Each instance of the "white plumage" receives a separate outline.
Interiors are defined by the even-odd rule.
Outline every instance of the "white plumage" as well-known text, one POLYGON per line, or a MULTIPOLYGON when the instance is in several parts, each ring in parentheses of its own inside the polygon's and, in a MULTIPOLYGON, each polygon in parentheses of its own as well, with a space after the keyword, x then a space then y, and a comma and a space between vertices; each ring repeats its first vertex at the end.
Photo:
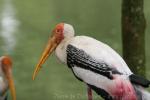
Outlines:
MULTIPOLYGON (((120 80, 129 81, 128 76, 132 74, 132 73, 125 62, 124 61, 114 50, 107 45, 101 42, 89 37, 85 36, 75 36, 77 37, 73 37, 66 40, 64 39, 56 49, 56 52, 55 52, 58 59, 62 62, 67 63, 67 54, 66 50, 68 45, 72 45, 79 49, 83 50, 85 52, 89 55, 94 59, 97 61, 101 62, 105 62, 106 63, 110 66, 116 69, 120 72, 124 74, 119 77, 120 80)), ((103 89, 109 93, 110 94, 111 94, 110 90, 114 88, 117 88, 116 84, 116 80, 111 80, 104 76, 93 72, 92 71, 83 69, 79 67, 73 67, 73 72, 74 70, 75 75, 82 79, 84 82, 97 87, 103 89)))

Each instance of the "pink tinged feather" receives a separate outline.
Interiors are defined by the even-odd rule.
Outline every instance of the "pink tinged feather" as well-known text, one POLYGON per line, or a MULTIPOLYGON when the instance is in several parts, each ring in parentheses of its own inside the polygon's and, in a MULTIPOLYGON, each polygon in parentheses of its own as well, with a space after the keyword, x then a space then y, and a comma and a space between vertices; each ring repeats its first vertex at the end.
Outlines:
POLYGON ((132 85, 129 81, 129 80, 124 79, 118 76, 116 76, 115 75, 114 80, 115 85, 114 86, 109 88, 110 94, 113 96, 114 100, 137 100, 135 91, 132 85))

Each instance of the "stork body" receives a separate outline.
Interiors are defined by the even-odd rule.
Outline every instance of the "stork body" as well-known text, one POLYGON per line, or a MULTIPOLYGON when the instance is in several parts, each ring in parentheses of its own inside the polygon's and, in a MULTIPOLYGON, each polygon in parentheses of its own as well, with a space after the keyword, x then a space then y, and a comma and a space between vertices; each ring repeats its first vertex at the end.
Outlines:
POLYGON ((62 23, 57 25, 53 32, 54 32, 52 38, 53 39, 50 39, 46 48, 37 66, 34 74, 33 77, 34 78, 40 67, 46 60, 49 54, 54 50, 56 55, 60 61, 68 65, 68 66, 72 71, 76 78, 88 85, 91 88, 99 95, 100 95, 106 100, 147 100, 149 99, 145 99, 150 95, 146 92, 145 92, 143 87, 147 87, 150 83, 149 81, 133 74, 130 70, 127 65, 121 57, 112 48, 105 44, 93 38, 85 36, 74 36, 74 30, 72 26, 68 24, 62 24, 62 23))
POLYGON ((11 72, 12 72, 12 63, 11 59, 7 56, 3 56, 1 57, 0 58, 0 100, 7 100, 7 92, 10 88, 10 91, 12 96, 12 100, 16 100, 16 97, 14 85, 11 72))
MULTIPOLYGON (((103 96, 106 98, 110 98, 109 96, 115 97, 119 97, 117 96, 124 98, 128 95, 129 95, 128 98, 130 100, 129 98, 136 98, 136 95, 134 90, 129 80, 128 76, 132 74, 132 73, 125 62, 124 61, 116 52, 107 45, 101 42, 89 37, 85 36, 77 36, 65 41, 65 38, 56 49, 56 55, 59 59, 62 63, 63 62, 69 66, 73 72, 76 77, 80 80, 81 80, 87 84, 91 87, 93 86, 97 89, 95 91, 99 89, 101 90, 96 92, 101 95, 102 89, 106 93, 110 95, 102 95, 103 96), (96 64, 99 64, 97 67, 103 66, 104 68, 105 69, 99 69, 95 67, 97 66, 96 65, 92 65, 96 68, 93 68, 91 69, 95 69, 96 71, 83 67, 84 65, 80 64, 84 62, 84 61, 88 63, 89 59, 90 59, 96 64), (70 62, 70 60, 74 59, 73 57, 77 55, 75 58, 76 59, 83 59, 81 60, 79 65, 75 60, 74 62, 70 62), (114 73, 109 70, 111 69, 117 72, 115 73, 117 74, 112 74, 114 73), (110 76, 105 75, 105 72, 107 75, 107 71, 110 72, 110 76), (104 71, 104 75, 101 71, 99 71, 96 73, 97 70, 101 70, 104 71), (91 57, 87 60, 85 59, 91 57), (114 79, 109 79, 112 77, 114 79), (110 69, 108 69, 107 68, 108 66, 110 69), (89 56, 88 57, 84 57, 87 56, 89 56), (124 92, 124 93, 121 92, 125 91, 124 92), (106 71, 105 68, 106 66, 106 71), (70 56, 69 54, 70 52, 70 56)), ((85 66, 88 67, 92 67, 89 65, 85 66)))

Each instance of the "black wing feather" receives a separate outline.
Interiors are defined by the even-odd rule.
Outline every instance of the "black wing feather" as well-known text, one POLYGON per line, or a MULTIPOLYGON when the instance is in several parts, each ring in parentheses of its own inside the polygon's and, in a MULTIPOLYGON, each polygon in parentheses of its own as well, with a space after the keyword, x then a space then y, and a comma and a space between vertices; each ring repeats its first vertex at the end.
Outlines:
POLYGON ((89 70, 102 75, 107 77, 107 78, 111 79, 113 78, 112 74, 122 74, 115 69, 112 69, 109 65, 104 62, 99 62, 95 60, 91 57, 85 52, 82 50, 75 47, 71 45, 68 45, 67 48, 67 63, 70 68, 74 67, 76 65, 78 67, 80 67, 84 69, 89 70))
POLYGON ((133 74, 129 76, 130 81, 135 84, 140 85, 144 87, 149 87, 150 83, 150 81, 140 76, 133 74))
POLYGON ((88 84, 89 87, 93 89, 96 93, 106 100, 113 100, 113 99, 110 94, 107 93, 104 89, 98 88, 92 85, 88 84))

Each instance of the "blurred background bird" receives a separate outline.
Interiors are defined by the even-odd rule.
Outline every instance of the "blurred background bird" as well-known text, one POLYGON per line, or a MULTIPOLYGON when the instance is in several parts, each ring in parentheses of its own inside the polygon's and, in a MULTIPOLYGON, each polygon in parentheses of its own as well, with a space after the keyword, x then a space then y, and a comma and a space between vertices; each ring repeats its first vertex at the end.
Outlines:
POLYGON ((10 57, 6 56, 2 56, 1 58, 0 56, 0 100, 7 100, 7 94, 8 90, 10 90, 12 98, 12 100, 16 100, 16 94, 13 80, 12 75, 12 61, 10 57))
MULTIPOLYGON (((55 53, 59 60, 63 63, 67 64, 69 69, 70 68, 74 75, 77 79, 83 82, 91 88, 99 95, 100 95, 106 100, 148 100, 150 96, 149 93, 144 90, 144 87, 148 87, 150 83, 150 81, 139 76, 133 74, 125 62, 112 48, 105 44, 93 38, 86 36, 75 36, 74 28, 70 25, 65 23, 61 23, 57 25, 56 26, 52 32, 52 36, 51 36, 45 49, 40 60, 37 65, 33 75, 33 79, 34 81, 36 75, 51 53, 55 50, 55 53)), ((88 89, 88 94, 89 100, 93 100, 90 96, 91 93, 89 91, 91 91, 92 90, 88 89)))

